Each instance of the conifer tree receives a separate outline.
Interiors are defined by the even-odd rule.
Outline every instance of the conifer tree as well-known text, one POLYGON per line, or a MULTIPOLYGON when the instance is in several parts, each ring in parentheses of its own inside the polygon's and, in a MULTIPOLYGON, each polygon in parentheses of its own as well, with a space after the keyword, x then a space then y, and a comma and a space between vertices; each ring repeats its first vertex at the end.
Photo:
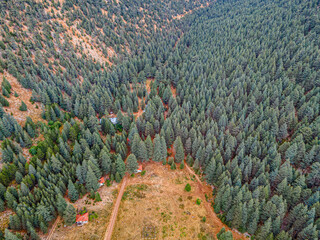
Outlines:
POLYGON ((19 108, 20 111, 27 111, 27 106, 22 100, 21 102, 21 106, 19 108))
POLYGON ((99 188, 98 181, 98 180, 95 174, 90 166, 88 166, 88 170, 86 178, 86 188, 89 193, 92 189, 94 192, 99 188))
POLYGON ((61 194, 58 194, 57 201, 57 209, 60 216, 63 216, 63 214, 67 206, 67 203, 61 194))
POLYGON ((102 151, 101 154, 100 158, 101 164, 102 175, 103 174, 109 174, 109 173, 111 169, 111 160, 108 154, 106 153, 108 152, 102 151))
POLYGON ((130 154, 127 159, 127 167, 126 165, 127 170, 130 174, 134 173, 137 169, 138 167, 138 163, 136 158, 135 155, 131 154, 130 154))
POLYGON ((148 159, 152 158, 153 154, 153 145, 150 135, 148 135, 148 137, 146 139, 145 144, 146 146, 148 159))
POLYGON ((144 141, 140 141, 139 148, 139 160, 143 162, 148 160, 148 155, 146 145, 144 141))
POLYGON ((70 226, 75 223, 76 219, 76 209, 72 206, 74 205, 68 204, 65 210, 63 215, 63 219, 64 221, 67 226, 70 226))
POLYGON ((159 135, 158 133, 155 137, 154 142, 154 148, 153 157, 153 161, 159 162, 163 159, 162 156, 163 154, 161 140, 159 135))
POLYGON ((160 161, 162 158, 162 160, 167 158, 167 146, 165 140, 165 138, 163 137, 161 137, 161 157, 160 161))
POLYGON ((116 160, 116 172, 119 173, 120 179, 122 179, 125 174, 126 169, 125 164, 120 155, 119 154, 116 160))
POLYGON ((6 228, 5 231, 5 239, 8 240, 19 240, 19 239, 16 235, 12 233, 6 228))
POLYGON ((74 202, 78 200, 79 196, 79 194, 77 190, 71 180, 69 180, 68 185, 68 196, 72 202, 74 202))
POLYGON ((139 158, 140 147, 140 143, 141 139, 138 133, 137 133, 133 135, 135 136, 134 137, 131 145, 131 152, 137 157, 135 158, 139 158))
POLYGON ((182 162, 184 159, 185 155, 181 139, 182 138, 178 137, 175 142, 174 144, 175 152, 175 161, 178 163, 182 162))

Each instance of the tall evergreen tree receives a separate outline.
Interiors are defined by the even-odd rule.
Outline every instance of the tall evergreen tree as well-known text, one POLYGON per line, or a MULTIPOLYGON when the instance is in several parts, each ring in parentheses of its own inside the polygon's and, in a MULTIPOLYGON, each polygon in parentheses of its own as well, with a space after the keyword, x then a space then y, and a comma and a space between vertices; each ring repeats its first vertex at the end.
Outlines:
POLYGON ((134 154, 130 154, 127 159, 127 171, 132 174, 133 173, 137 170, 138 166, 138 163, 136 158, 134 154))
POLYGON ((63 215, 63 219, 66 225, 70 226, 75 223, 76 219, 76 209, 72 206, 74 205, 68 204, 65 210, 63 215))

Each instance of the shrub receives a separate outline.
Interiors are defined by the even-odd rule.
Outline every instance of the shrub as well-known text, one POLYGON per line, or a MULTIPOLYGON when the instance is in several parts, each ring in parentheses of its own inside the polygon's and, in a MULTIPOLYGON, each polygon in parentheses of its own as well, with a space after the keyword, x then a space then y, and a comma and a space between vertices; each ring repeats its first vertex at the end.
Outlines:
POLYGON ((201 204, 201 200, 199 198, 196 200, 196 204, 199 205, 201 204))
POLYGON ((107 181, 107 187, 111 186, 111 183, 109 179, 107 181))
POLYGON ((186 184, 185 189, 185 191, 190 192, 191 190, 191 186, 188 182, 188 184, 186 184))
POLYGON ((141 173, 141 176, 144 176, 146 172, 144 169, 141 173))
POLYGON ((174 161, 173 161, 171 165, 171 169, 174 170, 176 169, 176 165, 174 161))
POLYGON ((34 146, 29 149, 29 153, 33 156, 35 156, 37 153, 37 148, 38 147, 34 146))
POLYGON ((180 169, 184 169, 184 164, 185 163, 181 162, 180 167, 180 169))

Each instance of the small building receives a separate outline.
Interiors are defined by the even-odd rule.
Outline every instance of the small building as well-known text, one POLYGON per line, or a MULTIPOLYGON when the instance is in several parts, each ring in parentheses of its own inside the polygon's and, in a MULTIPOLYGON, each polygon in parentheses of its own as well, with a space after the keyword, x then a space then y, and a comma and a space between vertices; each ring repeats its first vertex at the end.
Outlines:
POLYGON ((137 168, 136 173, 138 173, 142 172, 142 167, 141 163, 138 167, 138 170, 137 168))
POLYGON ((83 215, 78 214, 76 217, 76 222, 77 226, 81 226, 87 223, 88 223, 89 215, 88 211, 87 213, 81 214, 83 215))
POLYGON ((99 185, 100 187, 104 185, 105 181, 105 178, 103 177, 102 176, 99 180, 99 185))
POLYGON ((118 123, 117 122, 117 118, 115 117, 113 118, 109 118, 110 121, 114 124, 118 123))

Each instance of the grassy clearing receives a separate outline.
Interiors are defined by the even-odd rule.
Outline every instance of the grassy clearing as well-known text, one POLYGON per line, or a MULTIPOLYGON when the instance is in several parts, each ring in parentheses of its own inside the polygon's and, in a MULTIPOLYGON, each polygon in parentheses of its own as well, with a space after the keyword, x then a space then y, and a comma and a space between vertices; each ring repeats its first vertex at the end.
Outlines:
POLYGON ((130 179, 122 200, 112 238, 113 240, 120 239, 212 239, 210 234, 215 227, 203 204, 197 205, 195 200, 200 199, 205 202, 204 194, 200 194, 197 184, 191 180, 189 175, 186 171, 176 170, 169 170, 170 166, 164 166, 160 163, 151 163, 146 165, 146 174, 143 176, 138 176, 130 179), (192 188, 190 192, 185 191, 185 187, 188 182, 192 188))

